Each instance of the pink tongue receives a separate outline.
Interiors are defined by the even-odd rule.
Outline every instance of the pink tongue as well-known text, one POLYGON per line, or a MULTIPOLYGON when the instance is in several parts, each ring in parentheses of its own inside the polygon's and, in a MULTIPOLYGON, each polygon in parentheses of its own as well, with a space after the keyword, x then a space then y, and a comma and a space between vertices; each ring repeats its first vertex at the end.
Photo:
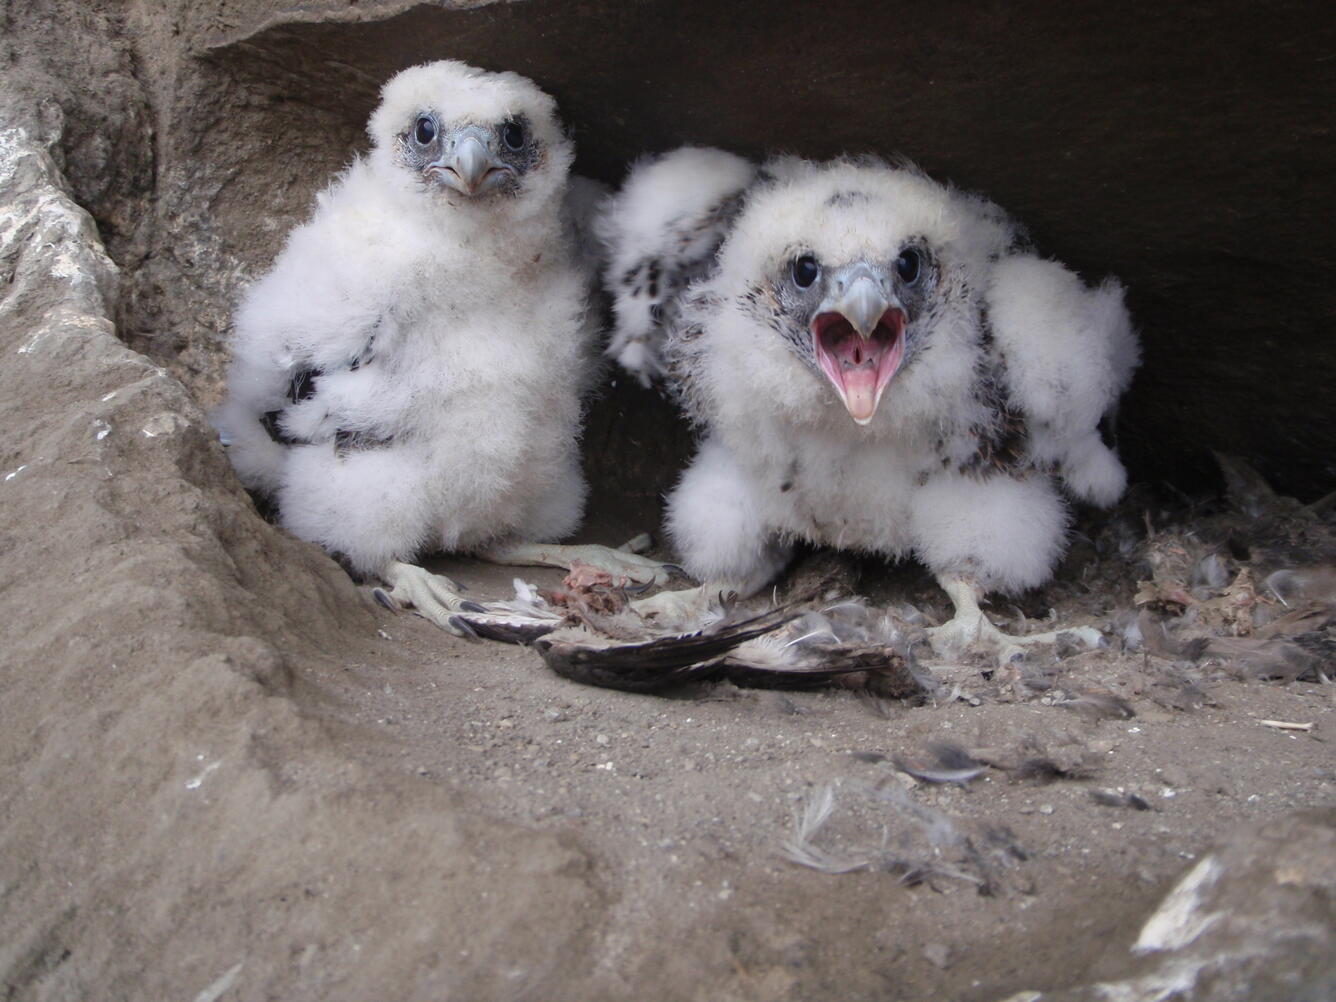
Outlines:
POLYGON ((858 422, 865 422, 871 419, 876 409, 877 369, 876 364, 866 364, 862 366, 846 368, 841 373, 843 382, 846 405, 851 417, 858 422))

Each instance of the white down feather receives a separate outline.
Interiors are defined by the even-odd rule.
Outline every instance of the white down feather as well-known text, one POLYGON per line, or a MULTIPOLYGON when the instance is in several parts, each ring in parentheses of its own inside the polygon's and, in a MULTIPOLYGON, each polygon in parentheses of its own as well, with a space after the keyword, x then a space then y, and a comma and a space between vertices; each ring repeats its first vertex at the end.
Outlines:
POLYGON ((545 540, 568 534, 578 522, 586 490, 576 454, 584 393, 590 384, 593 332, 587 309, 587 285, 573 253, 563 201, 572 153, 549 97, 523 78, 443 61, 404 71, 389 82, 368 127, 374 146, 319 196, 311 219, 294 230, 270 272, 248 289, 235 313, 228 401, 214 414, 237 472, 247 486, 276 496, 282 523, 295 533, 345 556, 360 573, 376 573, 389 560, 407 561, 425 549, 469 550, 510 535, 545 540), (524 114, 545 152, 516 195, 469 198, 429 186, 395 159, 395 141, 422 108, 441 108, 458 119, 490 122, 524 114), (290 374, 303 368, 321 369, 312 398, 290 405, 287 396, 290 374), (310 444, 281 445, 259 423, 265 412, 286 409, 279 422, 282 433, 310 444), (339 431, 389 443, 350 451, 335 448, 339 431))
POLYGON ((605 283, 613 298, 614 330, 606 353, 647 386, 663 372, 660 358, 664 323, 672 320, 662 312, 700 267, 707 265, 726 232, 727 220, 718 210, 752 182, 756 167, 741 157, 713 148, 686 147, 635 163, 618 193, 605 201, 597 228, 606 248, 605 283))
POLYGON ((773 180, 754 185, 717 256, 714 272, 691 286, 669 338, 667 353, 704 442, 668 502, 668 528, 685 568, 703 579, 736 583, 743 592, 762 586, 782 565, 784 548, 795 539, 897 557, 914 555, 940 576, 965 575, 989 590, 1016 591, 1047 581, 1064 548, 1069 515, 1057 478, 1076 496, 1107 505, 1121 493, 1126 478, 1118 459, 1099 439, 1097 424, 1127 386, 1137 358, 1136 340, 1115 281, 1091 290, 1061 266, 1030 255, 1018 227, 991 202, 938 184, 912 169, 867 162, 803 163, 789 159, 773 180), (766 309, 777 309, 789 262, 800 252, 831 263, 892 260, 911 238, 926 239, 941 266, 930 326, 919 329, 924 347, 894 375, 870 424, 856 426, 825 377, 764 319, 766 309), (1002 472, 969 466, 979 456, 979 428, 998 413, 979 377, 986 371, 999 372, 1008 405, 1025 417, 1029 431, 1024 460, 1002 472))

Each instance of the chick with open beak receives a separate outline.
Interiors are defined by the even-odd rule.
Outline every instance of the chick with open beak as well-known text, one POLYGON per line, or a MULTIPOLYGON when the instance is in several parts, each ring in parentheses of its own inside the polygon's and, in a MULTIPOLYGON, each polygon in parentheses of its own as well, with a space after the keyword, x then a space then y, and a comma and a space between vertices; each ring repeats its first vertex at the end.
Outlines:
POLYGON ((876 255, 861 256, 845 263, 823 265, 813 253, 803 253, 791 260, 779 296, 789 300, 794 317, 807 317, 804 333, 791 335, 798 354, 827 378, 855 423, 863 427, 874 419, 882 396, 906 360, 907 332, 914 314, 923 306, 922 283, 924 252, 914 247, 903 247, 896 257, 883 259, 876 255))
POLYGON ((837 270, 831 278, 828 294, 819 305, 810 325, 814 353, 822 371, 839 394, 852 419, 860 426, 868 424, 874 417, 883 392, 904 359, 906 311, 894 294, 890 277, 884 269, 863 260, 837 270))

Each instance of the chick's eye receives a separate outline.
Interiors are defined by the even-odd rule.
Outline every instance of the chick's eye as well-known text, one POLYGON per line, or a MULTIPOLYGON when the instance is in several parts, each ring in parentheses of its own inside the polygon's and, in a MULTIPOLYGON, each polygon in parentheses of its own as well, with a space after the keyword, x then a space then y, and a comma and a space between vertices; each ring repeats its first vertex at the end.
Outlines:
POLYGON ((918 252, 907 249, 901 253, 896 262, 896 270, 901 279, 907 284, 913 284, 920 275, 921 259, 918 252))
POLYGON ((791 274, 794 284, 801 289, 806 289, 812 286, 820 274, 820 266, 814 257, 810 255, 802 255, 794 260, 791 265, 791 274))
POLYGON ((429 116, 421 116, 416 122, 413 135, 416 142, 424 146, 432 142, 437 134, 437 128, 435 123, 429 116))
POLYGON ((501 131, 502 140, 509 149, 518 150, 523 146, 525 138, 523 127, 518 122, 511 121, 504 124, 501 131))

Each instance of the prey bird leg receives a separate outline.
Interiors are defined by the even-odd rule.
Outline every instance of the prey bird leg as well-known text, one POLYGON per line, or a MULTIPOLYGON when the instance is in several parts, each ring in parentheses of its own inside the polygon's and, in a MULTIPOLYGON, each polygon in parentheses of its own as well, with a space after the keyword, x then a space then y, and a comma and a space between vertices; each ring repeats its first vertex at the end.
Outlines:
POLYGON ((683 573, 676 566, 662 563, 629 551, 591 544, 581 545, 516 542, 493 547, 478 554, 480 559, 503 565, 555 567, 570 571, 574 562, 588 564, 613 576, 625 578, 631 583, 643 585, 663 585, 674 574, 683 573))

